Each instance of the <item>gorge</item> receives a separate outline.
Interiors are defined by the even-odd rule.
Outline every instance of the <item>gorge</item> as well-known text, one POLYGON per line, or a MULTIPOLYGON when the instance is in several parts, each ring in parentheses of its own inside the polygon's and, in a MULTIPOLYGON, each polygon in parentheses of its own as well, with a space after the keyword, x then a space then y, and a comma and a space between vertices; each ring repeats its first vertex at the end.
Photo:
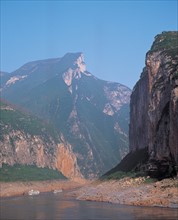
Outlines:
POLYGON ((119 170, 126 172, 130 171, 143 172, 152 177, 161 178, 176 176, 178 161, 178 54, 177 31, 161 32, 156 36, 151 48, 146 55, 145 66, 139 80, 132 91, 127 87, 118 83, 104 81, 97 78, 87 71, 82 53, 69 53, 61 58, 36 61, 28 63, 12 73, 1 72, 2 83, 1 87, 2 97, 9 102, 15 104, 16 108, 2 102, 1 115, 1 139, 0 143, 2 151, 0 161, 1 167, 4 162, 10 165, 17 163, 22 164, 34 164, 40 167, 47 167, 61 171, 67 178, 95 178, 110 170, 107 175, 119 170), (13 125, 7 120, 8 116, 15 121, 13 125), (128 132, 129 114, 129 101, 130 103, 130 123, 128 132), (34 120, 38 120, 37 127, 34 126, 34 120))

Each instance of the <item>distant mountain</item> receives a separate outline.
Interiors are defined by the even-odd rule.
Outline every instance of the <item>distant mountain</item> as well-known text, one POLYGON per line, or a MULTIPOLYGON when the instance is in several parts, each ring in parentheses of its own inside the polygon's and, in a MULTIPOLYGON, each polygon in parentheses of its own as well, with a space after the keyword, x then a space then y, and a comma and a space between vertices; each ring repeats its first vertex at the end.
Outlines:
POLYGON ((3 97, 11 102, 16 104, 27 110, 44 120, 53 124, 63 135, 65 140, 70 143, 72 151, 76 157, 80 172, 86 177, 95 177, 102 174, 117 164, 128 152, 128 134, 129 112, 129 103, 131 90, 127 87, 118 83, 114 83, 101 80, 97 78, 87 71, 82 53, 68 53, 62 58, 43 60, 31 62, 26 64, 14 72, 7 75, 5 80, 3 79, 1 89, 3 97))
MULTIPOLYGON (((0 71, 0 79, 1 81, 0 82, 1 86, 5 84, 9 78, 9 73, 7 72, 0 71)), ((0 91, 1 91, 1 90, 0 89, 0 91)))
POLYGON ((106 174, 108 175, 119 170, 128 172, 132 170, 145 172, 152 177, 155 177, 160 179, 174 176, 178 170, 178 32, 174 31, 164 32, 156 36, 152 46, 146 55, 146 65, 139 80, 136 84, 131 95, 130 112, 130 129, 129 133, 130 147, 130 152, 121 162, 121 163, 109 172, 106 174))

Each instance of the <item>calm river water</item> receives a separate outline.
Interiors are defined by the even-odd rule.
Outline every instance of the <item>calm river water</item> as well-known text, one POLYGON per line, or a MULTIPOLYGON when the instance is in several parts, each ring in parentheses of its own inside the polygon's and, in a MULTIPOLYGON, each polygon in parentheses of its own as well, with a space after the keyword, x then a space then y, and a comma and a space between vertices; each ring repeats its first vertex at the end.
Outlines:
POLYGON ((0 209, 0 219, 14 219, 23 220, 27 219, 32 220, 38 219, 47 220, 57 219, 58 220, 143 220, 147 219, 152 220, 156 219, 165 220, 178 219, 178 209, 161 208, 153 207, 154 208, 146 207, 138 207, 122 205, 106 203, 98 202, 78 201, 74 199, 67 197, 62 193, 57 194, 49 193, 44 193, 37 196, 23 196, 7 198, 1 198, 0 209))

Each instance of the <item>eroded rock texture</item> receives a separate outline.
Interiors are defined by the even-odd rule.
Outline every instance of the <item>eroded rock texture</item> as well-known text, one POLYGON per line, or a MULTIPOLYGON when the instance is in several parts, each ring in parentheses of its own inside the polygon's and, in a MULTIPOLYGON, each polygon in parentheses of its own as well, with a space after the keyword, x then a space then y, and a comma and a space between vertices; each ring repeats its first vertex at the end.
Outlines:
POLYGON ((130 141, 130 150, 131 152, 148 147, 149 158, 148 167, 148 171, 150 175, 163 177, 175 174, 175 166, 178 165, 178 32, 164 32, 155 37, 155 40, 150 50, 146 56, 146 65, 142 72, 140 80, 136 84, 131 96, 130 125, 130 133, 129 137, 130 141))
POLYGON ((15 164, 31 165, 35 165, 38 167, 46 167, 59 170, 62 174, 68 178, 72 179, 77 178, 83 178, 83 177, 78 166, 76 157, 72 150, 70 145, 59 132, 52 127, 37 118, 26 113, 24 113, 6 104, 1 101, 0 104, 0 155, 0 166, 1 168, 3 163, 13 166, 15 164))

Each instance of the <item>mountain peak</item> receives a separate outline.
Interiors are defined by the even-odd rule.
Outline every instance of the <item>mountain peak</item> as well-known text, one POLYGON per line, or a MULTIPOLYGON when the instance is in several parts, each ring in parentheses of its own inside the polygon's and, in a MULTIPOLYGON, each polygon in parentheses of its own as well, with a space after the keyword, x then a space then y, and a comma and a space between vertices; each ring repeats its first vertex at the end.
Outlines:
POLYGON ((62 57, 63 63, 66 59, 68 63, 73 64, 75 68, 76 68, 82 73, 84 73, 86 70, 86 66, 84 60, 84 56, 82 52, 77 52, 79 53, 69 53, 65 54, 63 58, 62 57))
POLYGON ((69 90, 72 94, 72 89, 71 84, 72 86, 73 79, 79 79, 83 76, 81 75, 91 76, 91 74, 86 71, 86 65, 84 61, 84 57, 83 53, 79 52, 80 53, 68 53, 62 58, 62 62, 64 63, 69 62, 67 63, 71 65, 68 65, 67 71, 64 72, 62 76, 65 83, 69 88, 69 90))
POLYGON ((86 70, 86 65, 84 61, 84 57, 83 53, 80 53, 80 55, 74 63, 75 64, 76 64, 80 71, 80 72, 84 73, 86 70))

